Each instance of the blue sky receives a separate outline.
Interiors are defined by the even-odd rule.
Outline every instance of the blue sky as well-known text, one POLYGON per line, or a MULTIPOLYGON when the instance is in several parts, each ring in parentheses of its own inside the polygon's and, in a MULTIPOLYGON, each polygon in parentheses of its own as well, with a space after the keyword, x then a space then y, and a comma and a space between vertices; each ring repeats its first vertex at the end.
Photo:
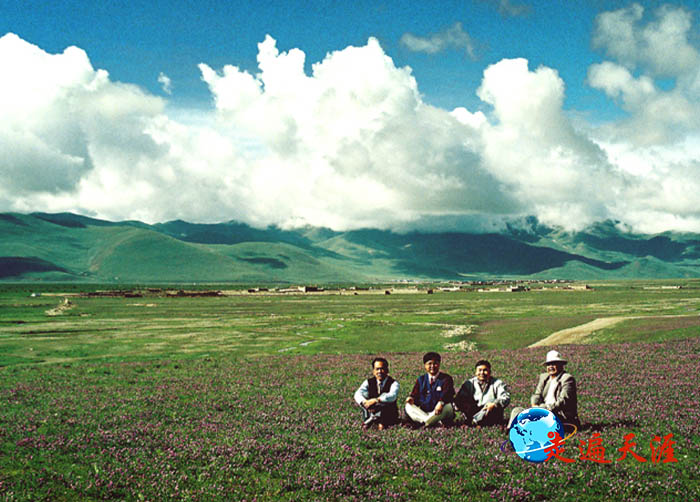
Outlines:
POLYGON ((226 2, 192 1, 111 2, 2 0, 0 16, 0 50, 7 115, 5 137, 0 128, 0 151, 10 159, 0 171, 6 182, 0 193, 0 210, 70 210, 112 219, 131 218, 158 221, 177 217, 203 221, 238 219, 254 224, 313 224, 344 228, 367 226, 394 228, 452 225, 483 228, 532 214, 547 222, 574 228, 602 219, 614 219, 639 231, 700 230, 696 185, 699 123, 692 116, 698 101, 699 24, 695 2, 546 1, 542 0, 226 2), (185 187, 181 200, 171 201, 177 179, 185 187), (115 190, 129 190, 128 201, 109 197, 115 190), (304 52, 303 76, 293 68, 304 52), (267 60, 267 78, 258 64, 267 60), (201 209, 198 200, 213 201, 201 209))
MULTIPOLYGON (((504 3, 505 11, 498 0, 416 1, 254 1, 116 1, 112 2, 3 0, 0 33, 12 32, 50 53, 62 52, 68 46, 74 45, 86 50, 94 67, 108 70, 114 80, 138 84, 154 93, 159 93, 158 75, 162 72, 172 78, 175 102, 198 106, 208 106, 210 96, 197 68, 201 61, 216 68, 230 63, 252 72, 256 71, 257 44, 268 34, 275 38, 280 51, 299 48, 307 54, 307 72, 311 63, 322 60, 326 53, 354 45, 364 45, 369 37, 375 37, 398 66, 410 65, 427 102, 448 108, 479 105, 475 93, 485 67, 504 58, 524 57, 533 67, 544 65, 557 69, 567 85, 567 107, 608 116, 613 106, 603 94, 584 85, 588 64, 602 60, 601 52, 591 49, 591 35, 595 16, 602 11, 625 5, 618 1, 591 1, 513 0, 504 3), (455 46, 435 54, 413 52, 401 44, 401 37, 407 32, 423 38, 438 33, 459 22, 476 47, 474 59, 455 46)), ((654 7, 665 2, 646 1, 639 4, 654 7)), ((694 2, 673 2, 690 6, 694 2)))

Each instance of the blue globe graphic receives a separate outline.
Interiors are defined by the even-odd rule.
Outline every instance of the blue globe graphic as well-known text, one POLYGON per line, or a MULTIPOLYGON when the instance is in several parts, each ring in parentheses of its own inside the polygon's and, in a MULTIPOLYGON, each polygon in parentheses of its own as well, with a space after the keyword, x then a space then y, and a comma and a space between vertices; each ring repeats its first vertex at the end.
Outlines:
POLYGON ((548 457, 544 450, 553 444, 547 434, 555 431, 563 440, 564 436, 564 428, 560 421, 551 411, 541 408, 529 408, 517 415, 509 430, 509 438, 512 446, 517 454, 525 460, 536 463, 544 462, 548 457))

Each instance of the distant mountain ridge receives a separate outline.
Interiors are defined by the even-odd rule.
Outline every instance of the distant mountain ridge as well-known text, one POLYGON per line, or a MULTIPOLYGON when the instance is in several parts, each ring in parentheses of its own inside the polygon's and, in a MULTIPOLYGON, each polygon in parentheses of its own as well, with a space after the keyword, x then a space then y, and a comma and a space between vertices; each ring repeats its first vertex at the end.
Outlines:
POLYGON ((421 232, 399 233, 374 229, 341 231, 312 227, 284 230, 277 227, 257 229, 236 221, 217 224, 196 224, 179 220, 151 225, 136 221, 111 222, 69 213, 0 213, 0 280, 159 282, 195 281, 202 282, 290 282, 298 283, 371 282, 404 279, 556 278, 575 279, 700 277, 700 234, 670 232, 654 235, 635 234, 621 231, 613 221, 600 222, 578 233, 541 225, 534 217, 509 226, 501 233, 421 232))

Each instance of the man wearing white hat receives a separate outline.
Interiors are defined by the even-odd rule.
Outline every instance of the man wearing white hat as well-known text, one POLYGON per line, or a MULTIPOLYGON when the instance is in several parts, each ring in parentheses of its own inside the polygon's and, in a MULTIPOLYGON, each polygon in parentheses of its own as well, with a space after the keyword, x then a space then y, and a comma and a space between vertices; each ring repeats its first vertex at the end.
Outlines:
MULTIPOLYGON (((546 372, 539 375, 538 381, 535 391, 530 400, 533 407, 539 407, 547 409, 556 415, 562 423, 569 423, 580 427, 580 422, 577 412, 577 394, 575 378, 569 373, 564 371, 564 366, 568 363, 557 350, 552 350, 547 353, 545 362, 546 372)), ((511 412, 509 426, 524 408, 516 407, 511 412)))

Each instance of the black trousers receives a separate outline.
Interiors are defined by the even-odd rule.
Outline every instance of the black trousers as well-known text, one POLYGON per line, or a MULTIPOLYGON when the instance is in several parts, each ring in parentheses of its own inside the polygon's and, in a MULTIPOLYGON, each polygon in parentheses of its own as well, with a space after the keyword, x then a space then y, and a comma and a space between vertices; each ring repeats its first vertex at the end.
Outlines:
POLYGON ((395 402, 389 403, 378 403, 367 409, 360 405, 362 412, 364 422, 372 415, 376 416, 376 422, 388 426, 399 423, 399 415, 397 406, 395 402))

